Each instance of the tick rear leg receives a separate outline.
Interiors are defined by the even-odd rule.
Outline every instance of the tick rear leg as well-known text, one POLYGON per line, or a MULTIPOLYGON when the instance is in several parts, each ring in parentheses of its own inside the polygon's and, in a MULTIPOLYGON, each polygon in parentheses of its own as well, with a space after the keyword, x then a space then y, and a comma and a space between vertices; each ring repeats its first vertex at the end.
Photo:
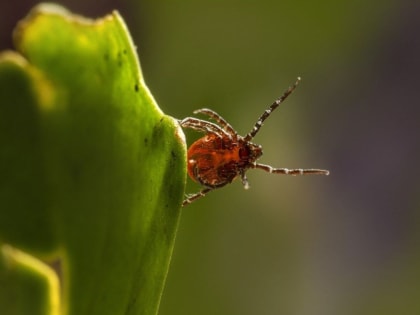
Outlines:
POLYGON ((202 190, 197 193, 186 196, 188 197, 183 201, 182 206, 183 207, 184 207, 189 204, 190 204, 198 199, 203 198, 201 197, 207 196, 205 195, 214 189, 212 188, 203 188, 202 190))
POLYGON ((268 165, 260 164, 256 163, 252 165, 252 168, 261 169, 269 173, 280 174, 297 176, 295 175, 329 175, 329 171, 328 170, 316 169, 296 169, 278 168, 274 168, 268 165))
POLYGON ((211 122, 206 121, 191 117, 187 117, 180 121, 179 121, 181 126, 185 128, 189 128, 206 133, 211 133, 216 135, 221 138, 226 137, 230 139, 232 138, 230 134, 219 126, 211 122))

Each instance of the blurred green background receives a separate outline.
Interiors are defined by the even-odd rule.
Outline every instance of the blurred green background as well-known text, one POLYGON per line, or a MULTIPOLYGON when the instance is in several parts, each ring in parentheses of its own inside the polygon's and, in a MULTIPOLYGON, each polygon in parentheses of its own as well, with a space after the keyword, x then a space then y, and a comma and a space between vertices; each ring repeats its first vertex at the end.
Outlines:
MULTIPOLYGON (((420 155, 419 137, 420 43, 420 2, 408 0, 302 1, 191 1, 115 1, 69 0, 58 2, 73 11, 91 17, 99 17, 117 8, 125 19, 137 46, 146 82, 162 109, 168 114, 178 118, 189 116, 195 108, 208 107, 220 113, 242 134, 247 133, 263 110, 299 76, 303 79, 296 92, 269 119, 255 140, 266 149, 261 162, 279 167, 313 167, 330 169, 331 176, 293 177, 271 175, 258 171, 248 172, 251 189, 244 192, 240 181, 212 193, 183 210, 173 258, 161 306, 160 315, 255 314, 321 315, 352 314, 420 314, 420 192, 418 163, 420 155)), ((12 48, 11 33, 14 26, 36 2, 20 0, 0 3, 0 50, 12 48)), ((189 182, 188 191, 194 192, 200 188, 189 182)), ((189 142, 200 136, 187 131, 189 142)))

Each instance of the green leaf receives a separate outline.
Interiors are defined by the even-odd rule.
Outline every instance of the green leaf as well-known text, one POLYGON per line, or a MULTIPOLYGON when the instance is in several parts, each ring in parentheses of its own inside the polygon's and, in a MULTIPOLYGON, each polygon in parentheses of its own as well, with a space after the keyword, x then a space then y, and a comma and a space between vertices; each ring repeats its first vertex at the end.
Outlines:
MULTIPOLYGON (((18 52, 1 53, 0 63, 0 242, 54 265, 61 279, 61 312, 68 314, 156 314, 171 256, 185 184, 186 165, 184 136, 176 120, 162 113, 144 83, 135 50, 123 20, 117 12, 95 21, 73 15, 57 5, 43 5, 36 7, 15 29, 15 43, 18 52)), ((0 263, 0 283, 8 268, 0 263)))

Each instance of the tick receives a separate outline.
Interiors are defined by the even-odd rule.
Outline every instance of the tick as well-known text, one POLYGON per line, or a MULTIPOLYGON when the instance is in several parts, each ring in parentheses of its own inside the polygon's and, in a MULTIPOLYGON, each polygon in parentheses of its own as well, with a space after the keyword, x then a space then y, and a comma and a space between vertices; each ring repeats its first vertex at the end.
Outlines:
POLYGON ((298 77, 296 82, 286 90, 282 96, 274 101, 263 113, 259 118, 250 132, 244 136, 240 136, 230 124, 221 116, 214 111, 209 109, 197 109, 193 114, 201 114, 209 116, 215 123, 191 117, 188 117, 179 122, 182 127, 189 128, 205 133, 205 136, 194 142, 189 148, 187 154, 187 168, 190 178, 203 186, 199 192, 187 196, 182 205, 185 206, 204 196, 213 190, 224 186, 230 183, 239 176, 245 189, 249 189, 249 184, 245 173, 250 169, 260 169, 269 173, 289 175, 307 175, 311 174, 324 175, 328 175, 330 171, 319 169, 298 169, 274 168, 268 165, 257 163, 257 160, 263 155, 262 146, 251 142, 259 131, 265 121, 271 114, 295 89, 300 81, 298 77))

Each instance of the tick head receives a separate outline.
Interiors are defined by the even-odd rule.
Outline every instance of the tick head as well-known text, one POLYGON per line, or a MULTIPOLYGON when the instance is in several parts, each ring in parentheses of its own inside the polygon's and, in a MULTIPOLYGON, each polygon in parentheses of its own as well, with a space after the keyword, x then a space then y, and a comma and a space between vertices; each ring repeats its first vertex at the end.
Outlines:
POLYGON ((255 143, 248 142, 246 146, 247 148, 248 153, 248 157, 247 158, 249 163, 251 163, 255 161, 261 157, 263 153, 261 145, 253 144, 255 143))

